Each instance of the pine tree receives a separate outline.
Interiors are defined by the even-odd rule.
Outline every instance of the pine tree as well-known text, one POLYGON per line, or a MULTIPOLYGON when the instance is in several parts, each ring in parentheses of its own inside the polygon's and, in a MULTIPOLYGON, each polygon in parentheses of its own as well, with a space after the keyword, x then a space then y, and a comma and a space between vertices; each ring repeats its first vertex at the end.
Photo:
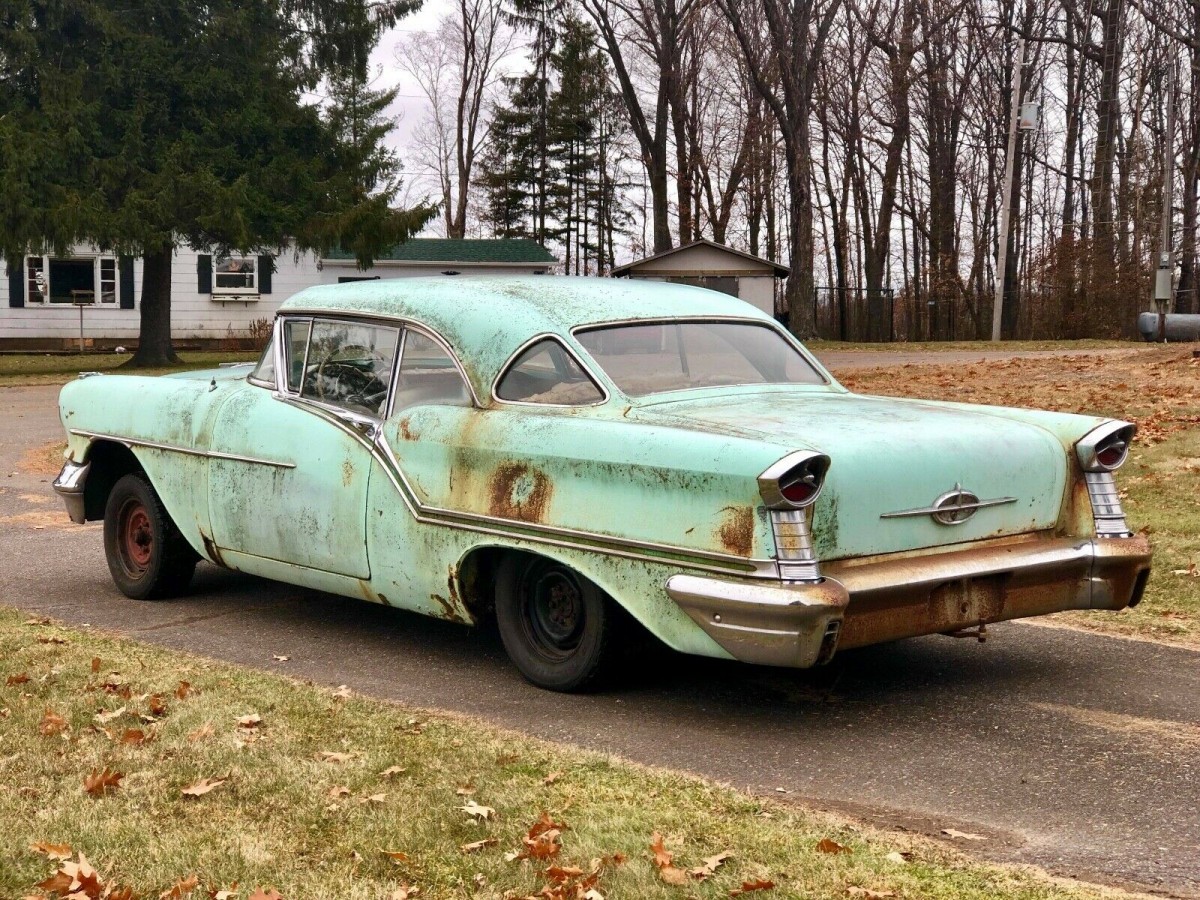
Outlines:
POLYGON ((176 243, 214 251, 263 252, 292 241, 300 249, 327 249, 337 244, 354 247, 362 262, 417 230, 433 213, 432 209, 392 210, 397 186, 366 183, 384 174, 385 162, 369 145, 377 131, 365 130, 349 146, 331 120, 305 98, 324 79, 342 80, 352 74, 365 81, 365 61, 381 27, 411 6, 411 2, 377 4, 369 0, 216 0, 203 4, 164 3, 160 0, 127 0, 117 8, 103 0, 41 4, 0 0, 0 252, 10 264, 32 250, 68 251, 78 241, 144 259, 140 339, 133 366, 175 361, 170 338, 171 263, 176 243))

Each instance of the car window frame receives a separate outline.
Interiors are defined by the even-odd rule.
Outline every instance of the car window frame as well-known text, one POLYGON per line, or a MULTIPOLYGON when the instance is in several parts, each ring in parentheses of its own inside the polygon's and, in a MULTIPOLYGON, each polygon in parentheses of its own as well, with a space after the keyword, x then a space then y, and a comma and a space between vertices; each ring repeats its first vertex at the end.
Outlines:
POLYGON ((390 420, 396 412, 394 406, 397 398, 399 377, 408 343, 408 335, 411 330, 432 341, 442 349, 451 360, 460 378, 466 387, 470 401, 469 408, 476 409, 481 405, 464 367, 449 342, 427 326, 408 320, 403 320, 402 331, 398 347, 397 360, 392 375, 384 420, 390 420))
MULTIPOLYGON (((280 321, 287 319, 291 321, 307 319, 310 323, 305 349, 302 371, 307 372, 313 333, 318 322, 341 324, 389 329, 397 332, 396 357, 392 364, 392 370, 387 387, 388 394, 383 406, 390 411, 390 406, 395 385, 395 378, 398 368, 404 332, 404 325, 385 319, 361 319, 343 316, 314 316, 280 317, 280 321)), ((286 388, 281 393, 288 398, 300 402, 309 404, 351 420, 377 423, 385 420, 385 415, 364 413, 338 404, 303 395, 303 379, 295 392, 286 388)), ((282 374, 277 370, 277 385, 282 374)))
MULTIPOLYGON (((594 322, 574 326, 569 330, 573 340, 578 341, 577 333, 627 326, 681 324, 703 324, 708 323, 737 324, 765 328, 782 337, 814 371, 821 379, 820 383, 807 384, 786 384, 751 382, 700 388, 691 387, 677 388, 635 396, 626 394, 614 380, 614 388, 628 399, 644 401, 648 398, 674 393, 701 390, 711 390, 735 387, 829 387, 836 384, 827 371, 797 338, 775 321, 737 316, 699 316, 632 318, 594 322)), ((588 353, 588 359, 592 360, 598 369, 608 375, 607 371, 588 353)), ((586 347, 580 344, 583 352, 587 353, 586 347)))
POLYGON ((552 332, 542 332, 532 337, 520 345, 508 358, 493 381, 491 387, 491 397, 494 402, 510 406, 556 409, 575 409, 595 407, 607 404, 611 399, 611 394, 604 379, 597 378, 595 372, 581 355, 577 352, 559 335, 552 332), (534 402, 526 400, 508 400, 500 397, 498 391, 500 384, 524 353, 533 346, 547 339, 557 343, 579 367, 582 372, 600 392, 601 399, 586 403, 556 403, 534 402))

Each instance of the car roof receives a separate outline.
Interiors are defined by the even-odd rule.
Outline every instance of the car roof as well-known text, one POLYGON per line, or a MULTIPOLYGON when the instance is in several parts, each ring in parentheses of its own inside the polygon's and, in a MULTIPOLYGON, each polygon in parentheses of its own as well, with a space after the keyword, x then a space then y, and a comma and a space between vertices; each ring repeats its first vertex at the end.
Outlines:
POLYGON ((280 313, 321 312, 412 320, 426 325, 452 344, 471 376, 479 396, 489 396, 492 380, 515 350, 537 334, 552 333, 568 339, 573 327, 619 321, 664 319, 684 317, 733 317, 772 323, 771 318, 741 299, 706 289, 670 283, 606 278, 546 275, 542 276, 445 276, 384 279, 311 287, 292 296, 280 306, 280 313))

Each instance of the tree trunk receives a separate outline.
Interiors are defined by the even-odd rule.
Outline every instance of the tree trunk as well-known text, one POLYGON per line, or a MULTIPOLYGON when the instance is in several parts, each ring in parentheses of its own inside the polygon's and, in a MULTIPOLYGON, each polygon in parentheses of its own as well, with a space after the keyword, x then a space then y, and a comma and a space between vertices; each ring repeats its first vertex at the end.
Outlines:
POLYGON ((143 261, 143 278, 140 314, 139 346, 133 357, 122 368, 162 367, 179 364, 181 361, 174 351, 171 339, 171 275, 173 247, 166 247, 145 253, 143 261))
POLYGON ((791 244, 789 258, 792 270, 784 292, 787 299, 789 330, 802 340, 813 338, 816 330, 814 300, 815 289, 814 268, 813 212, 811 190, 811 153, 809 143, 807 115, 797 116, 799 126, 790 143, 795 150, 787 154, 789 196, 790 200, 789 220, 791 244))

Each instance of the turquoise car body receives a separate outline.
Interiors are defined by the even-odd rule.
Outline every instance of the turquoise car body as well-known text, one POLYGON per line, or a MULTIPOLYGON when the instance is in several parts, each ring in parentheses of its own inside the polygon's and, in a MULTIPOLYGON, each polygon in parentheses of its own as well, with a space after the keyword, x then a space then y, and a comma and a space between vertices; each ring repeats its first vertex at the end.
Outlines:
POLYGON ((538 278, 415 278, 310 288, 279 309, 275 345, 281 346, 283 322, 331 320, 396 324, 435 338, 453 357, 470 394, 467 404, 417 403, 378 417, 345 414, 290 391, 282 355, 270 380, 255 379, 244 366, 156 377, 113 375, 82 378, 63 387, 59 407, 68 438, 67 464, 56 485, 76 521, 102 516, 105 465, 132 457, 195 552, 217 566, 469 624, 486 616, 497 556, 517 551, 555 559, 593 582, 662 642, 685 653, 803 667, 827 660, 836 649, 1074 608, 1121 608, 1138 600, 1149 569, 1149 546, 1125 528, 1103 535, 1097 490, 1085 472, 1088 438, 1127 425, 1091 416, 853 395, 772 320, 738 299, 694 287, 610 279, 538 278), (576 333, 583 327, 642 322, 748 322, 777 332, 807 359, 821 383, 724 385, 629 396, 592 357, 576 333), (576 406, 499 400, 496 383, 524 347, 547 335, 569 350, 603 392, 602 400, 576 406), (828 460, 816 502, 785 516, 765 499, 764 473, 794 457, 828 460), (980 502, 948 525, 931 513, 931 503, 947 495, 980 502), (793 571, 792 557, 812 567, 793 571))

